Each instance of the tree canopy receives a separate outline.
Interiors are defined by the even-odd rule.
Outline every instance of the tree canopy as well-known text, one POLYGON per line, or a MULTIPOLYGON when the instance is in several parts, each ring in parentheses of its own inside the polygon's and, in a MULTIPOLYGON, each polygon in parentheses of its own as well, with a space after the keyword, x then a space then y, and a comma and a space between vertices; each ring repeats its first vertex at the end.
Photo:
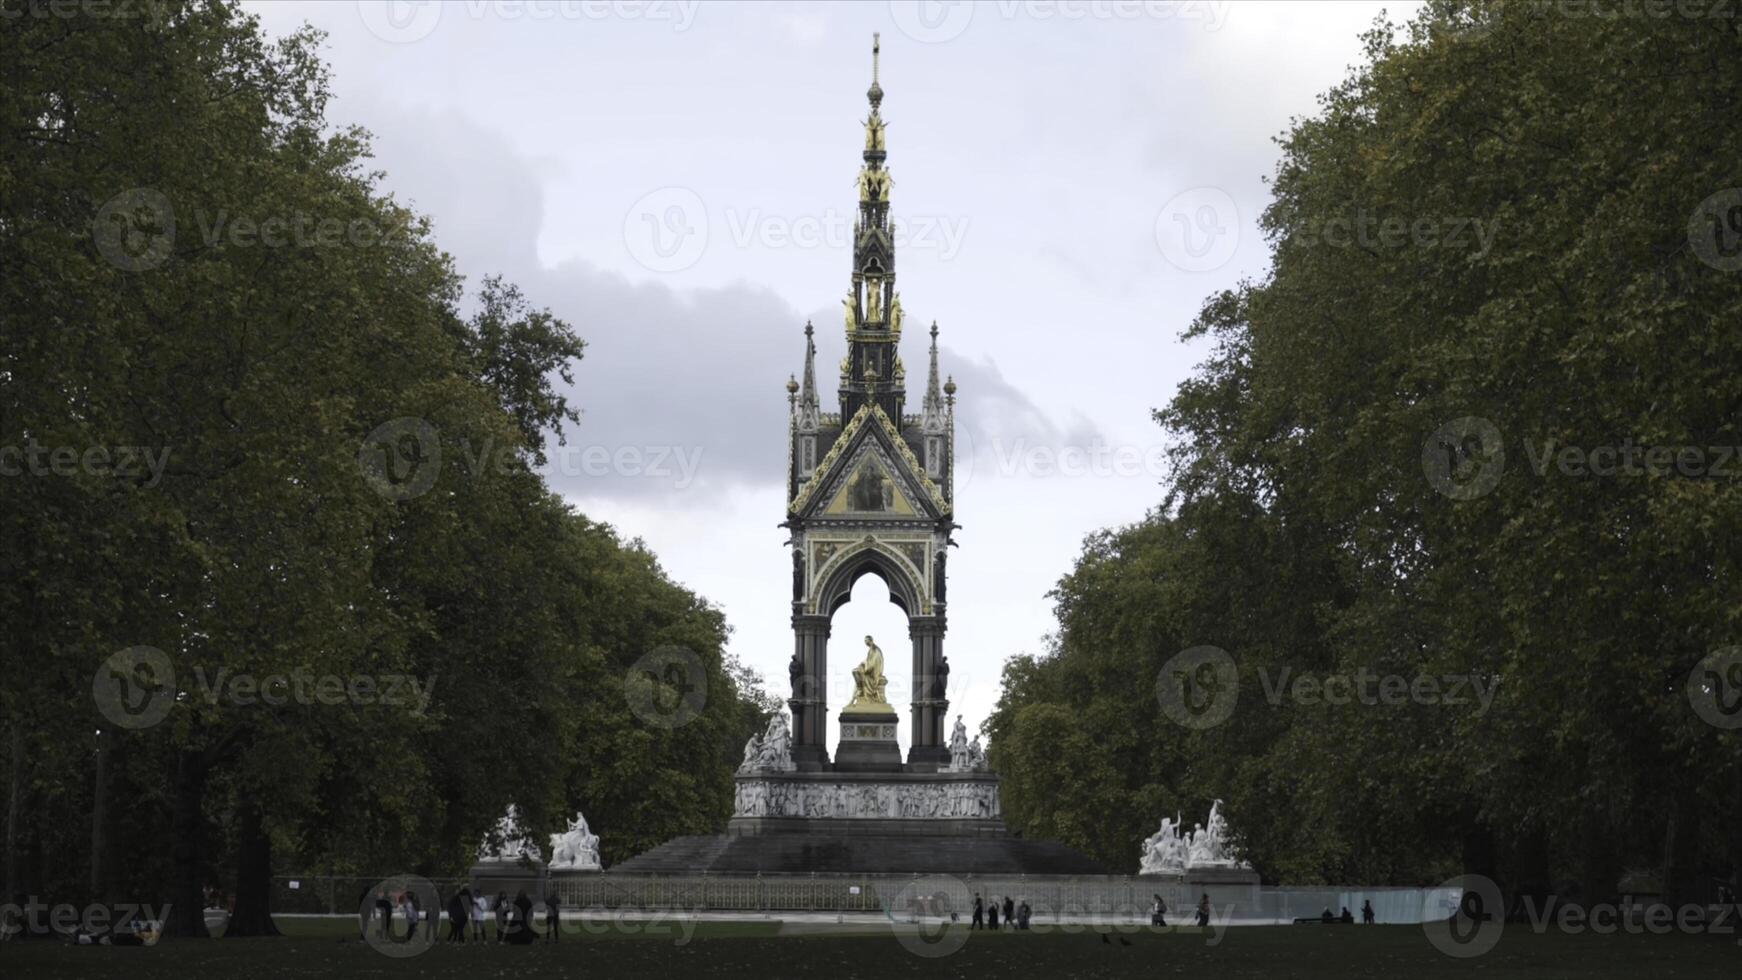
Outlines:
POLYGON ((547 833, 583 808, 612 862, 671 836, 717 829, 731 812, 733 754, 769 711, 753 676, 723 653, 728 628, 716 607, 670 580, 651 553, 553 496, 537 471, 547 440, 580 419, 555 384, 584 352, 577 330, 493 276, 471 295, 424 220, 386 195, 368 164, 368 134, 327 119, 328 77, 312 29, 272 41, 233 3, 148 3, 105 6, 103 16, 6 16, 0 47, 0 461, 0 619, 0 725, 7 743, 6 893, 169 900, 174 933, 201 934, 201 889, 216 884, 238 897, 230 936, 268 932, 272 868, 365 875, 462 873, 508 803, 547 833), (104 714, 98 698, 115 671, 164 698, 160 721, 134 727, 104 714), (667 708, 682 698, 701 708, 681 717, 667 708))
POLYGON ((1742 771, 1736 733, 1710 721, 1698 702, 1742 690, 1742 673, 1689 688, 1700 664, 1739 662, 1738 552, 1731 528, 1741 514, 1742 364, 1742 131, 1732 119, 1742 96, 1742 24, 1643 5, 1438 3, 1400 28, 1382 22, 1366 36, 1366 59, 1285 134, 1262 228, 1274 252, 1268 276, 1207 298, 1185 337, 1211 341, 1210 356, 1155 415, 1178 445, 1166 498, 1139 524, 1094 535, 1055 592, 1060 628, 1048 653, 1011 660, 990 731, 1012 821, 1133 869, 1140 841, 1177 808, 1199 814, 1219 796, 1246 853, 1269 881, 1432 884, 1468 869, 1514 887, 1606 898, 1625 871, 1646 869, 1678 894, 1742 869, 1742 771), (1174 656, 1202 644, 1219 648, 1233 665, 1225 691, 1233 712, 1218 723, 1176 724, 1158 699, 1174 656), (1413 693, 1396 703, 1300 696, 1291 679, 1361 676, 1462 680, 1469 700, 1413 693))

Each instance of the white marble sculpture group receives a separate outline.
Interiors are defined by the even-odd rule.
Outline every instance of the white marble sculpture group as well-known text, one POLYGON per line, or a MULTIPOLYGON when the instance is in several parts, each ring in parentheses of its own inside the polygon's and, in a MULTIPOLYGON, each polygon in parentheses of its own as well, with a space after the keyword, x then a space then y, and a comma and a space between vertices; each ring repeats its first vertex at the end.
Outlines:
POLYGON ((497 823, 494 833, 479 846, 479 860, 485 862, 513 862, 523 859, 533 862, 542 861, 542 853, 539 847, 529 838, 521 827, 517 807, 511 803, 506 813, 497 823), (500 844, 492 844, 491 839, 500 840, 500 844))
MULTIPOLYGON (((583 814, 578 812, 564 833, 551 835, 549 839, 551 858, 548 867, 552 870, 584 871, 601 869, 599 837, 591 833, 583 814)), ((543 851, 522 829, 517 807, 511 804, 506 813, 498 822, 492 837, 502 843, 494 845, 487 839, 479 848, 480 863, 529 861, 535 864, 543 860, 543 851)))
POLYGON ((740 779, 737 785, 734 817, 789 817, 854 819, 995 819, 1001 815, 997 785, 991 781, 931 782, 796 782, 788 780, 740 779))
POLYGON ((1207 868, 1250 869, 1250 865, 1235 856, 1230 847, 1226 820, 1220 813, 1221 800, 1213 802, 1207 825, 1195 825, 1192 831, 1182 836, 1180 821, 1163 817, 1159 830, 1144 841, 1141 847, 1139 874, 1181 874, 1190 869, 1207 868))
POLYGON ((743 760, 737 770, 740 774, 765 771, 782 772, 794 771, 795 766, 791 756, 791 739, 785 711, 776 711, 770 721, 764 734, 760 739, 754 734, 747 740, 743 760))
POLYGON ((589 871, 602 869, 598 837, 590 832, 584 814, 577 812, 575 819, 570 822, 566 833, 551 835, 552 856, 549 866, 550 870, 589 871))
POLYGON ((957 772, 976 772, 987 771, 988 765, 977 734, 970 742, 962 716, 958 715, 949 745, 950 753, 950 762, 944 771, 957 772))

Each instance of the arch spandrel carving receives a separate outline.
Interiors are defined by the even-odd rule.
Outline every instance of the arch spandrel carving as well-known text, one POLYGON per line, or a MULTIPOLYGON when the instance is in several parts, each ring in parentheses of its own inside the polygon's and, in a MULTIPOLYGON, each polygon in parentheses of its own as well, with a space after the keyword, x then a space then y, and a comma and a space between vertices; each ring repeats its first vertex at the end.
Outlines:
POLYGON ((891 599, 910 618, 933 615, 933 607, 925 574, 905 557, 898 546, 868 536, 835 551, 818 570, 808 599, 807 610, 810 614, 830 616, 850 599, 853 586, 861 576, 876 572, 889 588, 891 599))

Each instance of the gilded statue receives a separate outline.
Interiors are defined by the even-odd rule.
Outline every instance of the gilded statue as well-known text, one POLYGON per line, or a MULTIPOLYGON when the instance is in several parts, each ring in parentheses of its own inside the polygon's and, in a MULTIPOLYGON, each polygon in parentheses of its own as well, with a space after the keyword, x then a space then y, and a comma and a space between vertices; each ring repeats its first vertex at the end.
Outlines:
POLYGON ((867 653, 863 662, 851 671, 855 687, 853 699, 848 705, 848 709, 860 706, 885 708, 892 711, 885 701, 887 680, 884 675, 884 655, 871 636, 867 634, 865 641, 867 653))

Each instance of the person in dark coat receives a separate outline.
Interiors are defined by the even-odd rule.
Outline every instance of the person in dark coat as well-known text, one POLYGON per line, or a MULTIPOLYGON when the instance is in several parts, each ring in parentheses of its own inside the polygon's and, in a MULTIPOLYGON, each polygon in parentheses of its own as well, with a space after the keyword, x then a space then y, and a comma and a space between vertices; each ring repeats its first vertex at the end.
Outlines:
POLYGON ((391 922, 393 905, 385 888, 378 890, 375 905, 375 911, 377 923, 377 936, 381 938, 389 938, 391 934, 391 922))
POLYGON ((560 903, 555 894, 549 894, 546 900, 545 935, 545 942, 560 942, 560 903))
POLYGON ((534 943, 537 938, 532 917, 533 903, 523 890, 517 894, 513 904, 514 913, 510 922, 508 942, 512 945, 529 945, 534 943))
POLYGON ((1015 904, 1010 896, 1006 896, 1003 901, 1002 910, 1003 918, 1007 928, 1015 927, 1015 904))
POLYGON ((974 899, 971 923, 971 929, 984 929, 984 905, 983 900, 980 894, 976 893, 974 899))
POLYGON ((1028 903, 1025 900, 1017 906, 1018 926, 1019 930, 1028 930, 1032 911, 1028 903))
POLYGON ((464 942, 466 937, 466 927, 471 902, 469 889, 463 889, 451 896, 447 906, 448 924, 447 942, 464 942))
POLYGON ((1362 912, 1363 924, 1370 925, 1376 923, 1376 916, 1370 900, 1364 900, 1362 912))
POLYGON ((987 923, 989 929, 995 931, 999 929, 999 917, 1000 905, 995 897, 988 905, 988 912, 987 923))
POLYGON ((495 899, 494 908, 496 924, 496 942, 501 943, 506 942, 510 909, 510 904, 506 895, 505 891, 499 891, 495 899))

